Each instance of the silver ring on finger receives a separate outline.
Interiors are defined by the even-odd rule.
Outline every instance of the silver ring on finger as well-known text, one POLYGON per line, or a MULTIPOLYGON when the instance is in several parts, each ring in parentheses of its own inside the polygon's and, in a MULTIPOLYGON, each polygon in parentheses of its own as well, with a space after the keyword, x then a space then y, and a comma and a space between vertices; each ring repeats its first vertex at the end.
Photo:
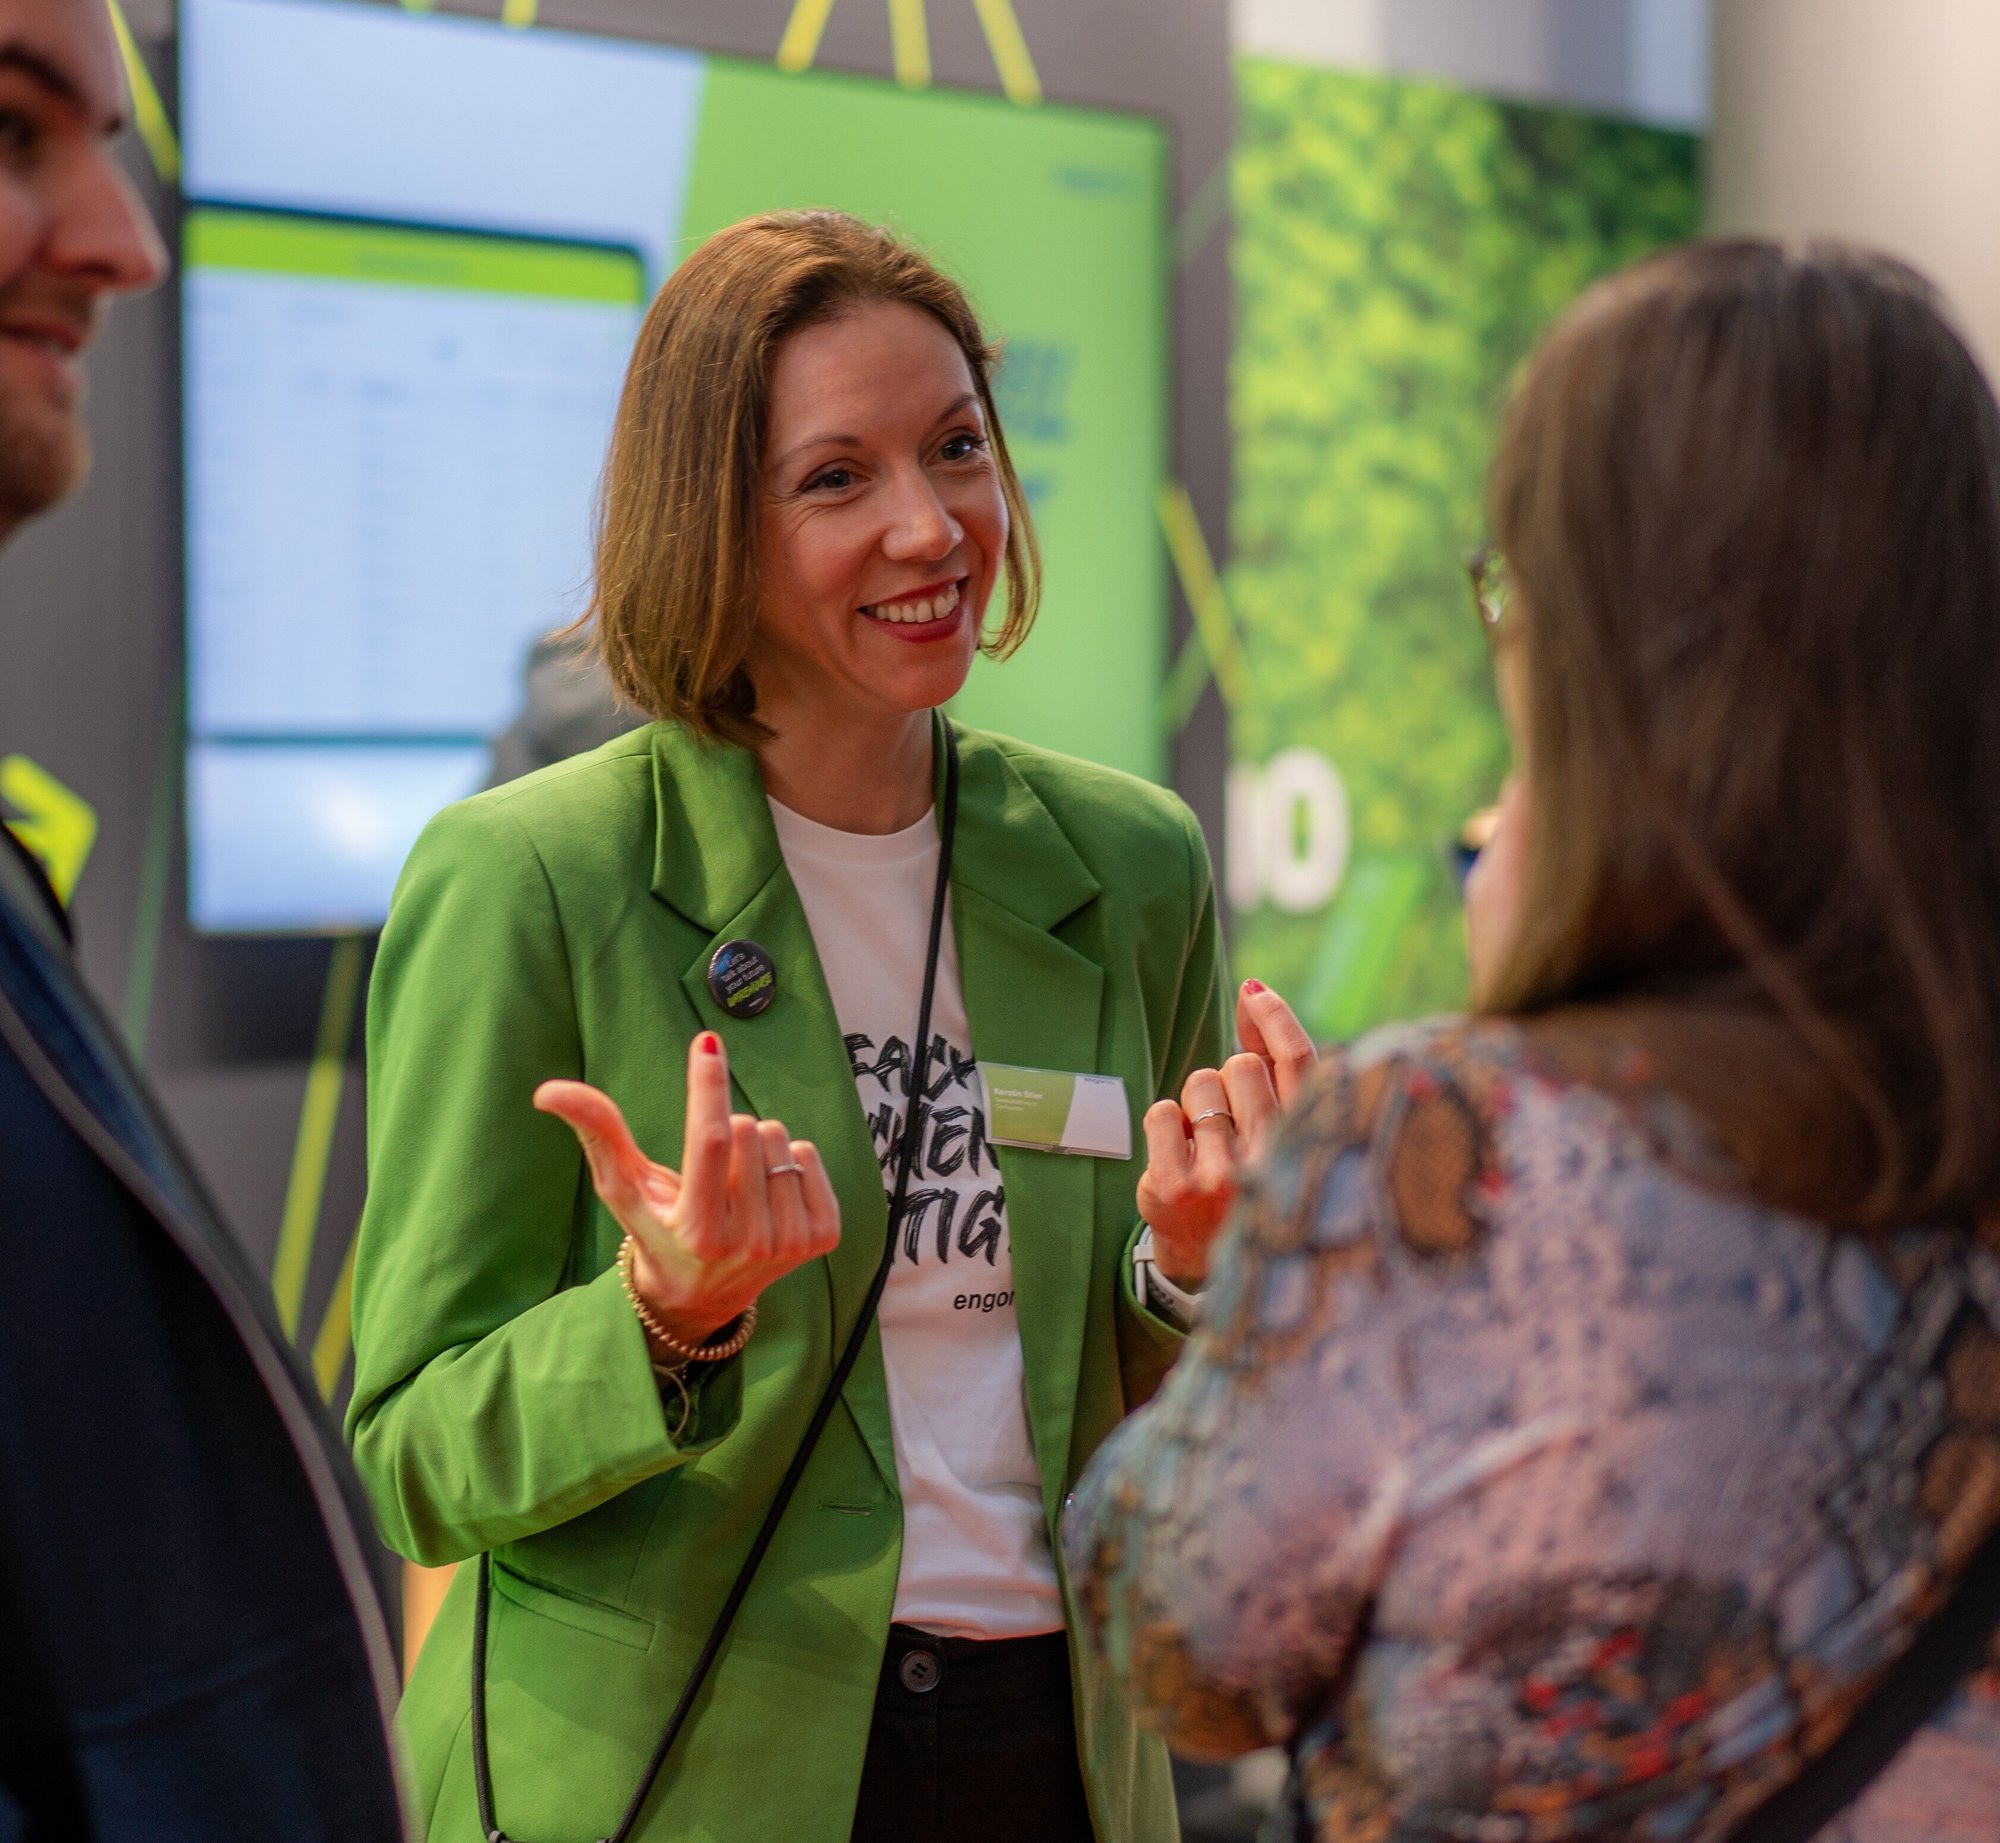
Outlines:
POLYGON ((804 1167, 798 1162, 785 1162, 767 1167, 767 1176, 776 1176, 789 1174, 803 1176, 804 1167))
POLYGON ((1209 1119, 1218 1118, 1228 1122, 1233 1128, 1234 1124, 1233 1116, 1227 1108, 1210 1108, 1196 1115, 1190 1125, 1196 1128, 1209 1119))

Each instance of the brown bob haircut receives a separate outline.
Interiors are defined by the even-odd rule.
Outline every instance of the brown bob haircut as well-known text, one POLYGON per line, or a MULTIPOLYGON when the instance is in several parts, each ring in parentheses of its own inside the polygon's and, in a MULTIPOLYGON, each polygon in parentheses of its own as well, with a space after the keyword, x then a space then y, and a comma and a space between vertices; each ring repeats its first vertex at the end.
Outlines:
POLYGON ((1711 241, 1668 252, 1596 287, 1572 310, 1529 364, 1506 421, 1492 480, 1492 516, 1520 610, 1531 831, 1521 933, 1482 998, 1487 1011, 1548 1014, 1579 1005, 1655 1022, 1720 1017, 1723 1029, 1680 1037, 1680 1085, 1775 1196, 1853 1225, 1972 1217, 2000 1202, 2000 416, 1987 383, 1928 282, 1899 262, 1842 247, 1711 241), (1799 1112, 1783 1098, 1788 1066, 1821 1098, 1799 1112), (1738 1054, 1761 1039, 1776 1055, 1738 1054))
POLYGON ((642 325, 623 388, 599 496, 592 600, 584 616, 621 697, 651 716, 675 721, 712 740, 748 747, 768 739, 744 665, 759 610, 758 516, 773 356, 787 335, 873 302, 900 302, 930 314, 962 351, 981 402, 1010 521, 1005 561, 1006 617, 981 648, 1003 658, 1025 639, 1039 602, 1040 560, 1027 503, 1007 450, 992 392, 997 360, 960 285, 890 232, 833 210, 774 212, 741 222, 708 238, 662 285, 642 325))

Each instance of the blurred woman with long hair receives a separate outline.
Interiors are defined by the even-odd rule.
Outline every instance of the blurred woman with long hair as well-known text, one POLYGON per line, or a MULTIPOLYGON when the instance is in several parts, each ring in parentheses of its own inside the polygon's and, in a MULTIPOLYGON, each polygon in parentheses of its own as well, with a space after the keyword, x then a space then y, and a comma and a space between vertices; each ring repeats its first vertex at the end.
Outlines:
MULTIPOLYGON (((1289 1747, 1288 1834, 1301 1838, 1720 1838, 1833 1747, 1874 1684, 1951 1594, 2000 1517, 2000 420, 1992 394, 1927 284, 1900 264, 1846 250, 1719 242, 1670 252, 1595 288, 1566 316, 1524 373, 1492 473, 1493 552, 1474 571, 1518 768, 1469 893, 1473 1015, 1378 1035, 1327 1066, 1289 1122, 1219 1254, 1207 1323, 1157 1399, 1117 1434, 1089 1473, 1068 1537, 1090 1622, 1153 1724, 1194 1752, 1289 1747)), ((1838 1822, 1855 1839, 2000 1838, 2000 1673, 1972 1674, 1838 1822)))

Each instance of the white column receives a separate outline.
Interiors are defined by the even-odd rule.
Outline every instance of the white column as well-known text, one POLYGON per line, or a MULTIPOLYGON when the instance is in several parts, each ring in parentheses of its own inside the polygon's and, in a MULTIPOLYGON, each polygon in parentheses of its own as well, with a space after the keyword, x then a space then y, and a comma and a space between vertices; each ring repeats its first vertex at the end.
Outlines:
POLYGON ((1714 103, 1708 178, 1711 224, 1716 231, 1789 237, 1828 235, 1869 243, 1911 260, 1944 288, 1991 376, 2000 373, 2000 5, 1987 0, 1715 0, 1714 103))

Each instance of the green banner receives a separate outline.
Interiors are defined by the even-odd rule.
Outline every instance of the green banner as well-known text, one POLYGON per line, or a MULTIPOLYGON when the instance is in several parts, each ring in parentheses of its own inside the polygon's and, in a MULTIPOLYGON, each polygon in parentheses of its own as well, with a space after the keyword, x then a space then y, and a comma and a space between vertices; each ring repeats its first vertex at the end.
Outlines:
POLYGON ((1468 813, 1494 798, 1507 756, 1484 640, 1473 615, 1461 559, 1484 538, 1483 485, 1497 419, 1513 371, 1551 320, 1593 279, 1699 228, 1698 143, 1685 134, 1484 98, 1447 86, 1243 59, 1238 68, 1241 132, 1233 199, 1238 330, 1232 389, 1236 482, 1228 589, 1247 649, 1250 689, 1233 712, 1228 875, 1239 967, 1300 998, 1310 1029, 1344 1039, 1381 1020, 1452 1008, 1466 996, 1459 896, 1444 848, 1468 813))

